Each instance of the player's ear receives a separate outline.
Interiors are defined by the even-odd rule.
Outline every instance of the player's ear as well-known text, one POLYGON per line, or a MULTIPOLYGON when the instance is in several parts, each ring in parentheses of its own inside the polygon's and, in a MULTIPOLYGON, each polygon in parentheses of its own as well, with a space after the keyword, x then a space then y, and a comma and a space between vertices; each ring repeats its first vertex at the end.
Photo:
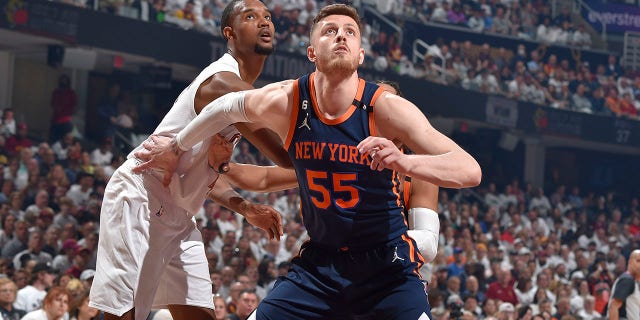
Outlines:
POLYGON ((235 33, 234 33, 232 28, 229 26, 228 26, 223 29, 223 37, 227 40, 229 40, 235 37, 235 33))
POLYGON ((360 65, 363 64, 365 56, 365 52, 363 48, 362 47, 359 51, 359 63, 360 65))
POLYGON ((315 62, 317 57, 316 58, 315 50, 312 46, 308 46, 307 50, 307 54, 308 58, 311 62, 315 62))

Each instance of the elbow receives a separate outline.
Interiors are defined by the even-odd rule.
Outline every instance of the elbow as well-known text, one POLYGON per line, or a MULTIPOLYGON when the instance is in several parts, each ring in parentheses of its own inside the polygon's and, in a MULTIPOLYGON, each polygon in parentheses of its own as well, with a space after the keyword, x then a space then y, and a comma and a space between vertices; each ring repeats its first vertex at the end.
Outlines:
POLYGON ((467 185, 463 186, 467 188, 474 187, 480 185, 482 178, 482 171, 479 165, 474 161, 475 165, 470 167, 468 174, 468 178, 467 185))
POLYGON ((478 186, 481 182, 482 176, 482 172, 480 166, 474 160, 473 162, 465 165, 457 170, 459 174, 458 178, 453 185, 447 186, 448 187, 456 189, 469 188, 478 186))

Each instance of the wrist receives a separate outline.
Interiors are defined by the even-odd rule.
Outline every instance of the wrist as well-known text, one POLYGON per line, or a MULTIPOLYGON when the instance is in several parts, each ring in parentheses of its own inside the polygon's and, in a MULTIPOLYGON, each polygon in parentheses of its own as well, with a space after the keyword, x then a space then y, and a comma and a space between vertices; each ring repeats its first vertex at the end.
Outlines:
POLYGON ((243 199, 238 206, 238 213, 246 217, 246 213, 251 203, 251 202, 245 199, 243 199))
POLYGON ((170 149, 176 156, 180 157, 185 151, 180 147, 180 143, 177 136, 173 138, 170 145, 170 149))

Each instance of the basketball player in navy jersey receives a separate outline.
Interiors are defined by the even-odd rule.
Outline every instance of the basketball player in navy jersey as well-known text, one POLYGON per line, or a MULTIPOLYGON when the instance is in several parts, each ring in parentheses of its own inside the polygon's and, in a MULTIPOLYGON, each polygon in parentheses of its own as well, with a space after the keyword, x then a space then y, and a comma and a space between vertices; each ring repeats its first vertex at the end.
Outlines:
MULTIPOLYGON (((417 246, 426 263, 431 262, 437 254, 440 224, 438 216, 438 186, 428 182, 406 176, 400 176, 400 187, 404 202, 404 210, 409 228, 408 234, 417 242, 417 246)), ((285 190, 298 187, 295 171, 274 166, 259 166, 248 164, 242 164, 230 163, 230 170, 223 179, 244 190, 261 193, 285 190)), ((226 153, 219 148, 229 148, 231 147, 223 138, 213 138, 217 142, 211 144, 209 151, 209 160, 212 164, 224 161, 220 156, 226 153)), ((380 80, 375 83, 384 90, 392 94, 402 96, 398 84, 390 81, 380 80)), ((214 189, 222 189, 225 182, 221 181, 214 189)), ((308 123, 303 121, 299 128, 308 127, 308 123)), ((230 186, 224 186, 232 190, 230 186)), ((405 147, 403 152, 407 152, 405 147)), ((212 197, 215 201, 217 197, 212 197)))
POLYGON ((149 143, 135 155, 146 161, 135 169, 161 168, 169 178, 174 171, 183 152, 204 139, 237 122, 258 123, 276 133, 287 150, 295 168, 301 195, 303 219, 311 240, 303 246, 286 277, 281 277, 250 319, 428 319, 428 306, 424 286, 417 273, 423 261, 413 240, 408 235, 402 212, 398 174, 403 174, 445 187, 460 188, 477 186, 481 179, 481 170, 476 160, 451 140, 433 128, 419 109, 410 102, 398 96, 386 93, 376 85, 358 78, 357 69, 365 57, 361 45, 359 19, 356 9, 343 5, 330 5, 320 11, 311 29, 311 44, 308 49, 308 58, 317 65, 315 72, 295 80, 272 84, 260 89, 228 94, 207 105, 197 117, 168 143, 149 143), (395 146, 398 141, 418 153, 414 155, 405 155, 395 146))

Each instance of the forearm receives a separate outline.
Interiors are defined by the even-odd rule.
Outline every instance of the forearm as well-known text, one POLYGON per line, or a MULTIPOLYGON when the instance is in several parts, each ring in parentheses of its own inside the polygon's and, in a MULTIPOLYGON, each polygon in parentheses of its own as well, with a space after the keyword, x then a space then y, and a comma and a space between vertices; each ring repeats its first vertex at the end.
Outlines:
POLYGON ((249 201, 245 199, 232 188, 222 175, 220 176, 217 181, 214 185, 207 193, 208 198, 225 207, 233 211, 243 215, 249 203, 249 201))
POLYGON ((224 177, 232 184, 244 190, 256 192, 268 192, 279 191, 294 188, 298 186, 295 171, 274 166, 260 166, 245 164, 230 163, 230 170, 224 177))
POLYGON ((203 108, 199 114, 183 129, 176 135, 176 143, 179 149, 183 151, 191 149, 194 145, 208 137, 212 136, 233 123, 240 122, 249 122, 244 109, 244 97, 247 91, 240 91, 227 94, 213 101, 203 108))
POLYGON ((456 150, 440 155, 407 155, 403 165, 406 169, 405 173, 415 179, 420 179, 434 184, 441 187, 460 189, 459 188, 475 187, 480 184, 482 173, 479 165, 472 157, 462 150, 456 150))

